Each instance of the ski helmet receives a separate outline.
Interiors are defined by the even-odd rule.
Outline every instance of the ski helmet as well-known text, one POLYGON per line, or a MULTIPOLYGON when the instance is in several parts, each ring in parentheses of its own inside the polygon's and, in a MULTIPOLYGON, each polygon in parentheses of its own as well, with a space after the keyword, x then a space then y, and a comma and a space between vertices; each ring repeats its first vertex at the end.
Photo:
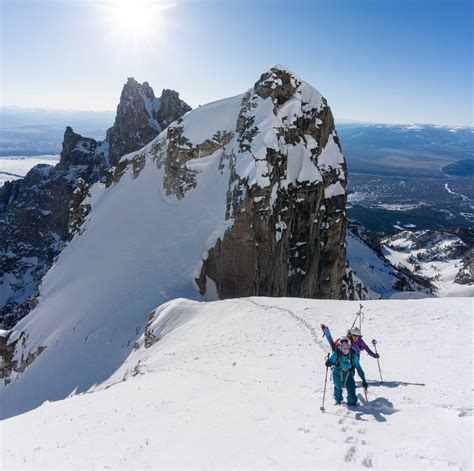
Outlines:
POLYGON ((350 334, 353 335, 357 336, 361 336, 361 331, 358 327, 354 327, 350 330, 350 334))

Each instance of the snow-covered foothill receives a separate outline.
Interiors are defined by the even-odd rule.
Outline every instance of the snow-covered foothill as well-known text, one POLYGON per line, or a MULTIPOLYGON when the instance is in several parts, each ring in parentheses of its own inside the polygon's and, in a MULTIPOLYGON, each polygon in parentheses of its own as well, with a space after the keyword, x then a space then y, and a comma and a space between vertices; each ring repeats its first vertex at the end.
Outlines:
POLYGON ((55 155, 42 155, 40 156, 0 156, 0 187, 7 181, 16 180, 24 177, 33 166, 40 164, 54 165, 59 161, 59 156, 55 155))
POLYGON ((347 249, 347 258, 350 267, 366 288, 370 299, 400 299, 434 297, 428 288, 421 286, 414 280, 410 280, 403 274, 398 271, 395 266, 382 256, 374 251, 363 239, 359 237, 352 231, 348 231, 346 235, 347 249))
MULTIPOLYGON (((81 394, 55 402, 46 401, 39 408, 2 421, 2 468, 57 469, 179 468, 362 469, 470 470, 473 466, 472 343, 473 300, 459 298, 364 302, 362 332, 366 341, 376 337, 384 383, 380 382, 377 362, 363 353, 361 359, 369 384, 367 403, 357 382, 362 405, 353 409, 333 405, 331 381, 327 383, 326 413, 321 412, 325 372, 324 359, 329 350, 328 344, 321 338, 320 323, 328 324, 336 337, 343 334, 352 323, 359 303, 286 298, 248 298, 206 303, 177 298, 155 310, 147 329, 147 349, 145 334, 139 339, 135 349, 113 375, 81 394)), ((75 366, 77 370, 93 368, 94 359, 79 355, 75 366)), ((15 397, 10 397, 6 410, 13 414, 15 397)), ((61 382, 64 377, 48 375, 50 381, 61 382)))
POLYGON ((429 279, 436 288, 438 296, 463 296, 474 297, 474 283, 462 284, 456 283, 456 277, 462 268, 463 256, 470 250, 467 246, 457 235, 439 231, 410 231, 406 230, 382 240, 383 255, 395 266, 402 266, 417 274, 429 279))

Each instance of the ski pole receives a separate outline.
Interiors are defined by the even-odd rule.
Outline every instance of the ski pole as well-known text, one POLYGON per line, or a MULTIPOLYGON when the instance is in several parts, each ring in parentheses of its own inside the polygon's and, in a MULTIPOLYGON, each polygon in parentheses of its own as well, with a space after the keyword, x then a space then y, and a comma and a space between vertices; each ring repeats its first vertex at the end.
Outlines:
MULTIPOLYGON (((322 405, 320 409, 324 414, 325 411, 324 405, 325 399, 326 388, 328 372, 329 367, 327 365, 326 367, 326 371, 324 388, 323 399, 322 405)), ((328 352, 326 359, 327 362, 329 359, 329 354, 328 352)))
MULTIPOLYGON (((378 367, 380 375, 381 381, 382 384, 383 382, 383 380, 380 366, 379 359, 378 357, 377 359, 378 367)), ((372 343, 374 346, 374 347, 376 354, 378 354, 376 345, 377 343, 378 342, 374 339, 373 338, 372 343)))

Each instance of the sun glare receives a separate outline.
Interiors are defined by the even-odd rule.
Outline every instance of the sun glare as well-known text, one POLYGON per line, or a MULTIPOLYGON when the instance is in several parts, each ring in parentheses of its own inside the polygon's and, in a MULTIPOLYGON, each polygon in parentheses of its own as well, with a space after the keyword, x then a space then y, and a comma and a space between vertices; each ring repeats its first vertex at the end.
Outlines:
POLYGON ((164 11, 172 8, 174 4, 158 0, 108 0, 103 5, 103 18, 107 25, 108 33, 112 35, 114 42, 120 42, 128 47, 132 46, 139 47, 146 43, 162 39, 166 25, 164 17, 164 11))

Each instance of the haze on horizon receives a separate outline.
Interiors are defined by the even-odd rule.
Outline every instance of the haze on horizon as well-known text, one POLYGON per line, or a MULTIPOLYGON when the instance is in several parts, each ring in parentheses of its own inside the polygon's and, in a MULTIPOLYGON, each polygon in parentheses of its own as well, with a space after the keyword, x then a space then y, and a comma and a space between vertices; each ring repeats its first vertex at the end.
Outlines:
POLYGON ((327 98, 337 120, 395 123, 429 123, 441 125, 473 126, 472 53, 472 26, 473 2, 466 0, 358 0, 322 0, 316 1, 294 0, 217 1, 203 0, 72 0, 67 2, 58 0, 26 1, 1 0, 1 104, 7 106, 69 110, 115 110, 126 77, 135 77, 139 82, 148 81, 158 96, 163 88, 174 88, 192 107, 243 92, 257 80, 261 73, 277 63, 283 64, 319 90, 327 98))

